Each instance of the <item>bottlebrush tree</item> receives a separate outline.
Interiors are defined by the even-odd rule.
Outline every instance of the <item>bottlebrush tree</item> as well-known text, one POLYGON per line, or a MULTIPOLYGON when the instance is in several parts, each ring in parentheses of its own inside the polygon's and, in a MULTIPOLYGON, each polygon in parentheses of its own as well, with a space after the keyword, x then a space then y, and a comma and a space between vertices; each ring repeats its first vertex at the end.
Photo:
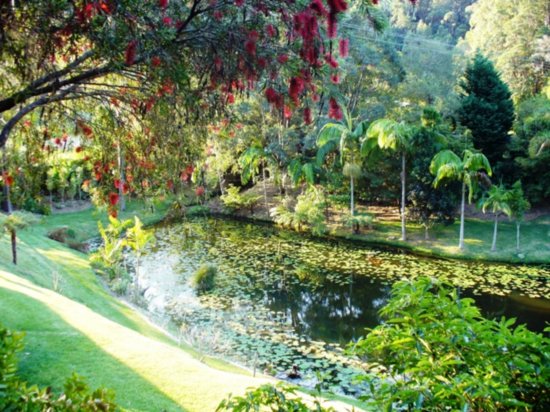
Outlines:
MULTIPOLYGON (((10 133, 20 120, 37 108, 59 106, 64 102, 85 98, 92 99, 98 104, 127 104, 136 112, 146 112, 165 96, 175 94, 185 96, 184 104, 197 110, 210 110, 218 105, 232 104, 235 95, 257 87, 264 87, 267 100, 284 113, 284 108, 305 107, 316 100, 314 80, 326 65, 335 70, 338 64, 332 52, 339 49, 342 56, 347 54, 347 42, 337 40, 338 20, 348 8, 347 0, 154 0, 139 2, 131 0, 15 0, 0 3, 0 72, 6 80, 0 84, 0 111, 5 122, 0 132, 0 147, 4 146, 10 133)), ((378 2, 371 0, 357 0, 370 6, 378 2)), ((309 119, 310 110, 303 115, 309 119)))

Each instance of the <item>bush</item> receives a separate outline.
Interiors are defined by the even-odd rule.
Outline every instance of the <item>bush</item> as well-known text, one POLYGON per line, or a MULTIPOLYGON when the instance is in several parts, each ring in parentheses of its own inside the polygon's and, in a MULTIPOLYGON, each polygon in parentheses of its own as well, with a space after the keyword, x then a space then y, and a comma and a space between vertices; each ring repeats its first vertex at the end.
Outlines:
POLYGON ((364 213, 357 214, 353 216, 348 214, 344 216, 343 220, 344 226, 351 228, 354 234, 359 234, 361 228, 365 228, 369 229, 373 227, 372 226, 374 219, 372 215, 364 213))
POLYGON ((307 192, 298 196, 294 210, 291 210, 290 203, 290 199, 286 198, 280 205, 270 209, 270 215, 279 226, 292 228, 298 231, 309 228, 311 232, 317 235, 325 233, 327 229, 325 221, 325 215, 324 211, 325 205, 324 200, 319 192, 315 190, 308 190, 307 192))
POLYGON ((192 285, 198 293, 202 293, 210 291, 214 288, 215 284, 215 279, 217 275, 217 268, 213 265, 209 264, 205 264, 200 267, 194 274, 192 280, 192 285))
POLYGON ((550 404, 550 356, 549 339, 540 334, 529 332, 523 324, 513 329, 514 319, 496 321, 484 319, 471 299, 460 299, 456 290, 427 278, 412 282, 407 281, 395 283, 390 301, 379 313, 385 322, 373 329, 352 347, 352 352, 362 357, 381 371, 363 378, 370 382, 371 392, 364 398, 379 410, 395 409, 440 411, 457 410, 499 411, 504 410, 545 410, 550 404))
POLYGON ((113 411, 117 408, 114 402, 114 393, 108 389, 100 388, 92 391, 83 379, 75 374, 66 380, 64 387, 64 393, 58 396, 53 393, 50 388, 40 388, 34 385, 30 386, 25 382, 19 379, 17 375, 17 353, 23 349, 23 334, 11 332, 0 325, 0 410, 7 412, 12 411, 46 411, 69 412, 80 411, 84 412, 107 411, 113 411))
POLYGON ((231 211, 242 209, 249 209, 250 213, 253 214, 254 208, 255 206, 261 198, 261 196, 248 193, 239 193, 240 188, 230 185, 227 189, 225 194, 219 197, 223 203, 225 208, 231 211))
POLYGON ((331 412, 335 411, 332 407, 324 408, 316 398, 309 406, 300 398, 296 396, 296 388, 281 384, 275 386, 270 384, 266 384, 254 389, 250 390, 242 397, 230 397, 221 402, 216 411, 227 411, 242 412, 266 410, 275 411, 310 412, 331 412))

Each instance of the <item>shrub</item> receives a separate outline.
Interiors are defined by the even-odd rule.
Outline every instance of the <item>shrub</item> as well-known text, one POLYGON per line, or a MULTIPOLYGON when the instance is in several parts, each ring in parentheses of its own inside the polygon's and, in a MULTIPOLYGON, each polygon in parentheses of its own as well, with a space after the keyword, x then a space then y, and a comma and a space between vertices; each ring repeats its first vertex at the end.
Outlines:
POLYGON ((100 388, 92 391, 83 379, 75 374, 66 380, 64 387, 64 393, 58 396, 53 393, 50 388, 40 388, 35 385, 31 386, 17 377, 17 353, 23 349, 23 334, 11 332, 0 325, 0 411, 48 411, 67 412, 80 411, 84 412, 101 411, 113 411, 117 409, 114 400, 114 393, 108 389, 100 388))
POLYGON ((309 406, 301 398, 296 396, 296 388, 281 384, 275 386, 270 384, 266 384, 254 389, 250 390, 242 397, 229 397, 221 402, 216 411, 227 411, 242 412, 266 410, 276 411, 309 412, 331 412, 335 411, 332 407, 324 408, 316 398, 309 406))
POLYGON ((397 409, 441 411, 456 410, 498 411, 503 410, 542 410, 550 404, 550 362, 549 339, 540 334, 529 332, 523 324, 512 329, 515 319, 497 321, 484 319, 471 299, 460 299, 456 290, 427 278, 423 278, 413 282, 405 281, 394 284, 388 305, 379 312, 385 322, 373 329, 352 347, 352 352, 364 358, 382 372, 363 377, 370 382, 371 392, 364 398, 379 410, 397 409))
POLYGON ((195 289, 198 293, 202 293, 210 291, 214 288, 215 284, 215 280, 217 273, 217 268, 213 265, 209 264, 205 264, 200 267, 194 274, 192 280, 192 284, 195 289))
POLYGON ((261 198, 261 196, 248 193, 239 193, 240 188, 230 185, 227 189, 224 195, 220 196, 220 200, 224 203, 224 207, 231 211, 242 209, 249 209, 250 213, 253 214, 254 208, 255 206, 261 198))
POLYGON ((363 213, 365 214, 357 214, 353 216, 348 214, 344 216, 343 220, 344 226, 351 228, 354 234, 359 234, 361 228, 371 228, 374 220, 373 216, 369 214, 363 213))
POLYGON ((315 234, 322 234, 326 232, 327 228, 325 222, 325 214, 324 212, 325 204, 319 192, 315 190, 308 190, 307 192, 298 196, 294 210, 291 210, 289 198, 283 200, 283 203, 271 209, 270 214, 278 225, 292 228, 298 231, 308 228, 315 234))

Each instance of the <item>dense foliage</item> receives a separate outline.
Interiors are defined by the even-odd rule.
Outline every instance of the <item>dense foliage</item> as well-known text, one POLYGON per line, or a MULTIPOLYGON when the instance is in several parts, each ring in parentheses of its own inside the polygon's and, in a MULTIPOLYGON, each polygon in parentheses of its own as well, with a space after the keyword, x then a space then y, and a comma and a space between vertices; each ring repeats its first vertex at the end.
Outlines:
POLYGON ((379 365, 380 372, 366 376, 372 386, 372 392, 365 397, 383 410, 398 409, 441 411, 448 410, 543 410, 550 405, 550 392, 547 385, 550 374, 550 340, 542 335, 531 332, 523 325, 514 326, 515 319, 488 320, 483 318, 471 299, 460 298, 456 290, 424 277, 414 282, 405 281, 394 284, 390 301, 380 312, 384 320, 383 324, 369 331, 365 337, 353 345, 353 352, 363 357, 374 366, 379 365))

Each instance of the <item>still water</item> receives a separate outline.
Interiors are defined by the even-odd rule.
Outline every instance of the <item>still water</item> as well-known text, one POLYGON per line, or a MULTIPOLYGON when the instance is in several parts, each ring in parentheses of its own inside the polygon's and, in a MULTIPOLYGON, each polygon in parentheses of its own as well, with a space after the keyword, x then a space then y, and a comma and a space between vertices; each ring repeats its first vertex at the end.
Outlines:
POLYGON ((364 334, 365 328, 380 324, 378 312, 388 299, 392 283, 397 280, 426 275, 444 279, 459 288, 463 297, 472 297, 486 317, 515 317, 534 331, 542 331, 550 315, 550 268, 433 259, 388 249, 370 247, 342 240, 322 240, 264 225, 212 218, 195 218, 187 221, 159 225, 155 228, 156 242, 142 260, 140 283, 150 311, 164 314, 179 325, 182 336, 199 348, 275 374, 281 374, 295 363, 311 373, 331 367, 336 371, 331 382, 347 394, 355 392, 349 378, 355 362, 348 361, 341 348, 364 334), (199 297, 190 285, 193 274, 202 264, 213 264, 218 270, 215 289, 199 297))

